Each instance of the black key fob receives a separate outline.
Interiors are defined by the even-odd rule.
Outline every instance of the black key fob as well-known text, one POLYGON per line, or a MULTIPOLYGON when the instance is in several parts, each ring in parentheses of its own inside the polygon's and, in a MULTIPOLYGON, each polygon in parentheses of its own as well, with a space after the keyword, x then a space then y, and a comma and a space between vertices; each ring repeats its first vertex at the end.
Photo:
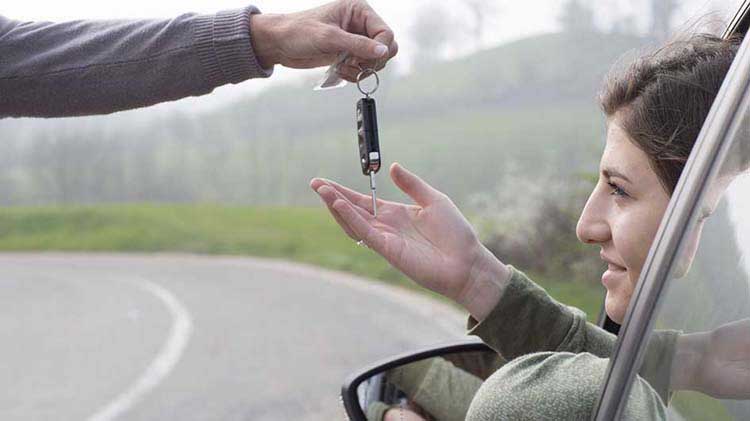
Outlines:
POLYGON ((358 141, 361 167, 364 175, 368 175, 379 171, 381 163, 381 159, 379 145, 376 109, 376 104, 373 98, 368 97, 360 99, 357 103, 357 119, 358 141))

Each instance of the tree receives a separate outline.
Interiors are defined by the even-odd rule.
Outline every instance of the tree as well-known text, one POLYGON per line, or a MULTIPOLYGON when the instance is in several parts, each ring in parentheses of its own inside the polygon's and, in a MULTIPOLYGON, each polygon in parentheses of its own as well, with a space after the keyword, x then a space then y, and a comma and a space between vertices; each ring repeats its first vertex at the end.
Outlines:
POLYGON ((562 11, 559 18, 559 22, 564 32, 573 33, 580 33, 593 32, 598 31, 594 22, 594 15, 590 6, 584 0, 567 0, 563 6, 562 11))
POLYGON ((487 0, 463 0, 463 2, 468 8, 473 20, 473 26, 471 33, 476 48, 480 48, 481 46, 482 39, 487 22, 497 11, 497 6, 493 3, 487 0))
POLYGON ((616 19, 612 24, 610 32, 614 34, 631 35, 637 35, 637 27, 638 25, 636 17, 633 15, 627 15, 616 19))
POLYGON ((655 40, 662 41, 668 37, 671 29, 671 20, 678 7, 676 0, 651 0, 651 15, 652 19, 651 24, 650 34, 655 40))
POLYGON ((454 25, 451 25, 451 17, 439 3, 433 3, 421 8, 420 9, 410 31, 412 38, 416 44, 416 55, 415 59, 418 66, 427 63, 431 63, 438 60, 446 47, 448 43, 450 28, 454 25))

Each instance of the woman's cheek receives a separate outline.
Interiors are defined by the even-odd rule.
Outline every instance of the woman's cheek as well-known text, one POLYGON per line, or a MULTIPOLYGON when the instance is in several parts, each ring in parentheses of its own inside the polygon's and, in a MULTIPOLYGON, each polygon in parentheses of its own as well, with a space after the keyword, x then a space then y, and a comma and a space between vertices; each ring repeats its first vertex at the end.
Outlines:
POLYGON ((637 213, 635 210, 631 210, 623 215, 616 227, 616 232, 613 232, 613 239, 615 247, 624 264, 627 271, 627 276, 628 284, 622 286, 620 292, 621 298, 628 300, 632 294, 634 290, 639 278, 650 248, 658 228, 658 221, 652 221, 647 209, 637 213))

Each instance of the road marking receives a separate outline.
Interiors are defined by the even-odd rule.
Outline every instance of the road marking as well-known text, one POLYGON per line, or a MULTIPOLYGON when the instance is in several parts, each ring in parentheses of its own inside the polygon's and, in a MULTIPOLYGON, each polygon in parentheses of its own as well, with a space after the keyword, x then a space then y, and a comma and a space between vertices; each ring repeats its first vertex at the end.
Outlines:
MULTIPOLYGON (((344 286, 361 292, 366 295, 376 295, 382 299, 397 304, 407 311, 432 321, 439 328, 449 335, 448 339, 466 339, 466 322, 468 314, 446 303, 421 293, 349 273, 327 269, 313 265, 277 259, 245 256, 241 257, 223 256, 211 256, 213 262, 228 262, 241 265, 245 265, 255 269, 259 268, 304 277, 316 279, 338 286, 344 286)), ((195 259, 195 255, 170 254, 176 257, 189 257, 195 259)))
POLYGON ((154 283, 144 279, 137 279, 129 282, 139 288, 155 296, 162 301, 172 315, 173 321, 169 336, 156 357, 138 379, 112 401, 87 419, 90 421, 111 421, 122 415, 134 406, 165 379, 180 359, 182 354, 185 349, 193 329, 191 318, 188 311, 170 291, 154 283))

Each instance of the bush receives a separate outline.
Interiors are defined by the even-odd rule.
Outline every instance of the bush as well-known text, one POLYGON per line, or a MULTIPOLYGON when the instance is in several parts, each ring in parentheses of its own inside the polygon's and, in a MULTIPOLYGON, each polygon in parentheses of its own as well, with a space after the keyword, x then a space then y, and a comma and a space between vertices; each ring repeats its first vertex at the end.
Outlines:
POLYGON ((475 196, 472 202, 478 213, 476 222, 484 244, 501 260, 523 270, 552 279, 597 282, 605 266, 598 256, 599 248, 581 243, 575 233, 577 221, 592 187, 591 181, 579 175, 562 180, 548 176, 536 179, 525 176, 507 175, 502 181, 494 194, 475 196))

